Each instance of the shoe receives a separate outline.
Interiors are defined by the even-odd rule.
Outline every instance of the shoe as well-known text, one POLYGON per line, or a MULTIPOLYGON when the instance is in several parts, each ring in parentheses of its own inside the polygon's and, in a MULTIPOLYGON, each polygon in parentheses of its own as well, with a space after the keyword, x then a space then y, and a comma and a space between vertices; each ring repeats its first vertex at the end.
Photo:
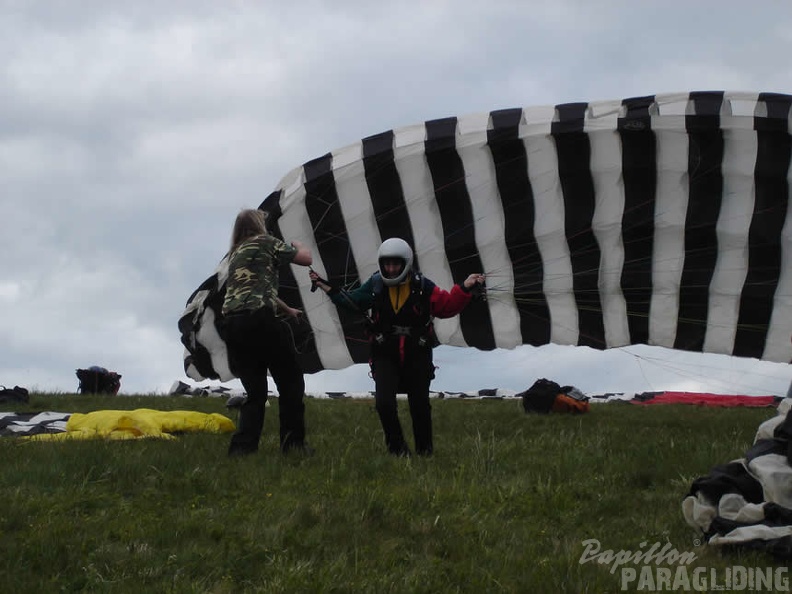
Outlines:
POLYGON ((304 457, 311 457, 315 454, 315 450, 311 446, 304 444, 288 444, 281 447, 282 455, 298 454, 304 457))
POLYGON ((397 457, 410 458, 412 457, 412 453, 407 445, 403 444, 401 447, 393 449, 389 451, 390 454, 397 457))
POLYGON ((231 446, 228 451, 228 457, 232 458, 237 457, 242 457, 254 454, 258 451, 255 449, 248 448, 236 446, 231 446))

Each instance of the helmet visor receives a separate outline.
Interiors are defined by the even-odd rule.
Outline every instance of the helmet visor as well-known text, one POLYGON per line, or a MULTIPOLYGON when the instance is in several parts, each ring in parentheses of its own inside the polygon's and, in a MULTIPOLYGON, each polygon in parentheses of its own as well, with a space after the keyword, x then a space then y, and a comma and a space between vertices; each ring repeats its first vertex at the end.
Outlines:
POLYGON ((390 278, 388 279, 398 278, 404 269, 405 261, 400 258, 395 258, 388 257, 380 259, 380 269, 384 278, 390 278))

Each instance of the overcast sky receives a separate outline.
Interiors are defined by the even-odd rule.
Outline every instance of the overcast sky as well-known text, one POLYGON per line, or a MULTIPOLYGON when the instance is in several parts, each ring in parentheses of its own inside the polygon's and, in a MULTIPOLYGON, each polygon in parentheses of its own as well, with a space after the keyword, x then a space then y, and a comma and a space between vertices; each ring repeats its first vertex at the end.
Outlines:
MULTIPOLYGON (((435 118, 514 107, 613 99, 675 91, 718 90, 792 92, 792 3, 712 0, 654 2, 630 0, 399 1, 282 2, 224 1, 0 0, 0 358, 0 384, 61 393, 77 390, 76 368, 100 365, 121 373, 123 393, 166 393, 175 380, 185 380, 177 321, 190 294, 212 271, 225 252, 234 218, 241 207, 256 207, 289 170, 314 157, 378 132, 435 118)), ((783 365, 633 347, 601 353, 585 349, 552 346, 491 353, 442 346, 437 353, 437 390, 524 389, 541 376, 591 392, 690 389, 728 393, 785 393, 792 371, 783 365)), ((363 366, 306 376, 308 390, 369 390, 373 385, 363 366)))

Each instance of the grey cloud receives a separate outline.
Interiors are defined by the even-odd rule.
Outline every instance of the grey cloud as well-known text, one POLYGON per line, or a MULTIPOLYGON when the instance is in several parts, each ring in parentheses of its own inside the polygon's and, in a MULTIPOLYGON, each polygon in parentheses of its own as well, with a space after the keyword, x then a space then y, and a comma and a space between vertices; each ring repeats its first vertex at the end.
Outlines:
MULTIPOLYGON (((498 0, 485 3, 428 2, 258 3, 241 1, 109 2, 13 2, 0 2, 0 210, 6 229, 0 236, 0 303, 14 314, 0 321, 0 339, 6 348, 0 384, 27 383, 49 389, 72 389, 74 367, 96 364, 119 368, 124 391, 161 390, 183 374, 176 321, 189 294, 212 270, 225 251, 233 217, 240 208, 258 205, 285 173, 305 161, 374 133, 430 119, 507 107, 605 99, 697 88, 735 88, 784 91, 790 79, 790 8, 774 4, 772 20, 737 3, 532 2, 498 0)), ((437 382, 478 382, 467 370, 474 362, 518 386, 541 351, 520 349, 493 356, 454 349, 437 353, 444 363, 437 382)), ((598 370, 611 354, 551 350, 564 353, 560 376, 607 381, 598 370)), ((311 376, 309 383, 371 385, 364 368, 311 376)), ((609 379, 627 386, 646 381, 639 370, 609 379)))

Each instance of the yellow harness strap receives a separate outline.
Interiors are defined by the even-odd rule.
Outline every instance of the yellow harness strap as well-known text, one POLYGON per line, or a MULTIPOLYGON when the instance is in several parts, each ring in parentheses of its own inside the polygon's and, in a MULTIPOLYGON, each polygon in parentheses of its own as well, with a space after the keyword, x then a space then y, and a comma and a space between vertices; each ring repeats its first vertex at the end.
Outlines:
POLYGON ((407 281, 399 285, 389 287, 389 296, 394 312, 398 313, 401 308, 410 296, 410 287, 409 276, 407 281))

